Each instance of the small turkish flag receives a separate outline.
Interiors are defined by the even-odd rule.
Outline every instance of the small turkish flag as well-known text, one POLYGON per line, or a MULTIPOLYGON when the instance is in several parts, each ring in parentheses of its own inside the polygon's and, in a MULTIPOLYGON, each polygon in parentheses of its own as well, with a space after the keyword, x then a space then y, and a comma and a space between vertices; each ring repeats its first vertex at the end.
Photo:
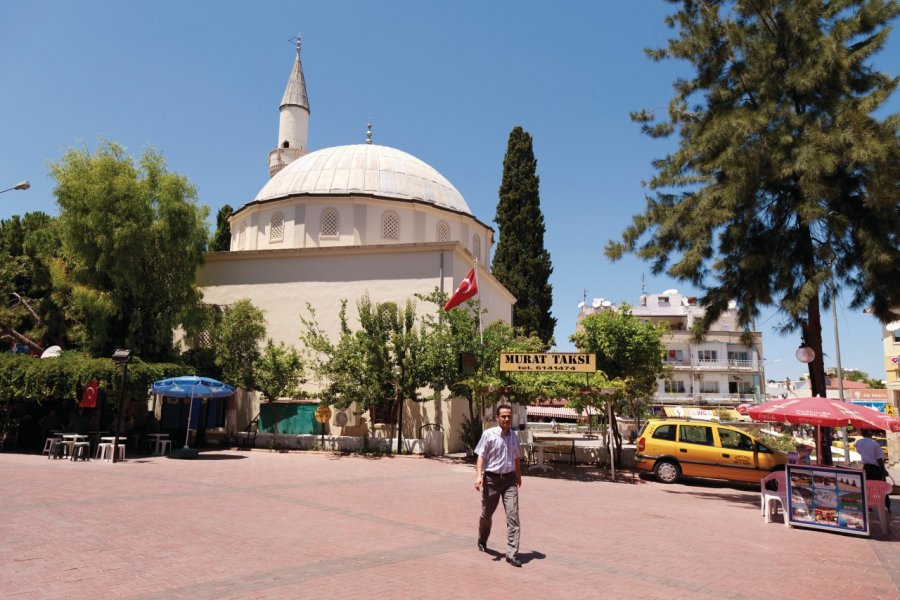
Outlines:
POLYGON ((460 283, 456 290, 444 306, 444 310, 448 311, 465 301, 475 296, 478 292, 477 283, 474 266, 466 277, 460 283))
POLYGON ((98 381, 96 380, 91 380, 84 389, 80 404, 81 407, 86 408, 95 408, 97 403, 98 381))

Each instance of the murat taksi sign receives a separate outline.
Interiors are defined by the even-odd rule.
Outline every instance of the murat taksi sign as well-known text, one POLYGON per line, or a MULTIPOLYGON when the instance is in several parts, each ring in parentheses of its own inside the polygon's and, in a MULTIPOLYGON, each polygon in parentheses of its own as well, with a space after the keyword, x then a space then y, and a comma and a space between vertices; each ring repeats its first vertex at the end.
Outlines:
POLYGON ((595 354, 579 353, 500 353, 500 371, 513 372, 529 371, 534 372, 542 371, 577 372, 597 372, 596 359, 595 354))

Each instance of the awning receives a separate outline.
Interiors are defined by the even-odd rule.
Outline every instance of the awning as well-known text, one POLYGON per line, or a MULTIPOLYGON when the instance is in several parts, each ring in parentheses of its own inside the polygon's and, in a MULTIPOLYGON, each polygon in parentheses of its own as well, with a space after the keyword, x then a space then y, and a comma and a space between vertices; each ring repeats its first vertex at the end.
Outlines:
POLYGON ((573 409, 564 407, 527 406, 527 417, 534 417, 561 418, 570 419, 577 419, 579 415, 573 409))

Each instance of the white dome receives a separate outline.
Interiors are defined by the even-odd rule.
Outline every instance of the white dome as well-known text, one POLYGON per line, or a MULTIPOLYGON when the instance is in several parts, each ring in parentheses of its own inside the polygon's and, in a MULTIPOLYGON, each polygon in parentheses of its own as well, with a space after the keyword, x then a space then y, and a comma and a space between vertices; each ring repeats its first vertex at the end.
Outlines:
POLYGON ((432 167, 408 153, 389 147, 371 144, 359 144, 326 148, 310 153, 292 162, 271 178, 255 197, 255 201, 262 201, 302 194, 313 195, 333 195, 370 194, 378 197, 422 201, 444 208, 471 215, 470 209, 462 196, 451 183, 432 167))

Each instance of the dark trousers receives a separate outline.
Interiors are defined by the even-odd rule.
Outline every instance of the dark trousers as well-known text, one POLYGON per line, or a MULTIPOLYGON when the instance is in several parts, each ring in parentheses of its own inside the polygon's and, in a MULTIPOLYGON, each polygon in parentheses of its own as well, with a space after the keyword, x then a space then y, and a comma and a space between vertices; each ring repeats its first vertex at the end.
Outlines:
POLYGON ((498 475, 485 472, 482 487, 482 509, 479 524, 479 542, 486 544, 491 531, 492 517, 502 496, 506 516, 507 534, 507 549, 506 556, 511 559, 518 554, 520 529, 518 503, 518 491, 515 472, 504 475, 498 475))

